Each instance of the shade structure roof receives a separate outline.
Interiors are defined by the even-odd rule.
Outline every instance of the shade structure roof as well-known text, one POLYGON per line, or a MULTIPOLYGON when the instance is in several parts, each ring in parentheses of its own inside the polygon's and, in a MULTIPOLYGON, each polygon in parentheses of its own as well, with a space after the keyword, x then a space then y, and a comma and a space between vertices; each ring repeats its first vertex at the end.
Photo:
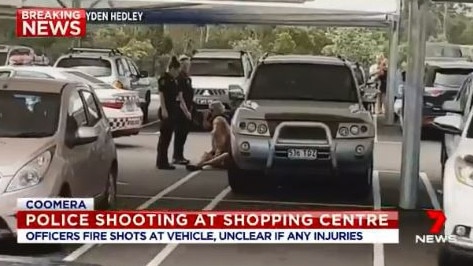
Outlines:
MULTIPOLYGON (((138 8, 153 10, 156 23, 206 23, 210 24, 219 23, 258 24, 301 25, 339 26, 386 27, 399 18, 399 0, 318 0, 286 2, 250 1, 193 0, 108 0, 80 0, 80 8, 138 8)), ((19 0, 9 2, 12 8, 21 7, 73 7, 73 0, 19 0)), ((6 7, 0 7, 0 14, 7 14, 6 7)))

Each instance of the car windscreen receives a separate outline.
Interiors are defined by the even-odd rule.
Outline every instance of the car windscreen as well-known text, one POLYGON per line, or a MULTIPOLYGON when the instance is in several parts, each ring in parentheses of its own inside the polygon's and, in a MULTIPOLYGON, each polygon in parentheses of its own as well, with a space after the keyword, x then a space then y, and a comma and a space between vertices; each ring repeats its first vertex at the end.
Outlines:
POLYGON ((8 137, 35 138, 53 136, 57 130, 60 112, 61 94, 51 93, 32 92, 5 90, 0 90, 0 137, 8 137))
POLYGON ((0 52, 0 65, 7 65, 7 58, 8 54, 5 52, 0 52))
POLYGON ((73 67, 85 72, 96 77, 105 77, 111 75, 112 70, 111 61, 99 58, 88 58, 72 57, 70 58, 65 58, 59 59, 59 61, 56 65, 56 67, 71 68, 73 67))
POLYGON ((463 56, 461 49, 461 47, 444 45, 427 45, 426 50, 426 57, 445 57, 458 58, 463 56))
POLYGON ((239 59, 233 59, 211 58, 193 58, 192 63, 190 69, 190 76, 211 76, 234 77, 244 77, 244 71, 242 61, 239 59))
POLYGON ((473 69, 439 69, 435 71, 434 77, 433 86, 439 86, 451 88, 460 88, 460 87, 468 75, 469 74, 473 72, 473 69))
POLYGON ((336 65, 291 63, 285 64, 263 64, 259 66, 256 72, 249 91, 248 99, 257 100, 303 100, 322 101, 349 102, 358 103, 358 99, 357 88, 352 73, 348 67, 336 65))

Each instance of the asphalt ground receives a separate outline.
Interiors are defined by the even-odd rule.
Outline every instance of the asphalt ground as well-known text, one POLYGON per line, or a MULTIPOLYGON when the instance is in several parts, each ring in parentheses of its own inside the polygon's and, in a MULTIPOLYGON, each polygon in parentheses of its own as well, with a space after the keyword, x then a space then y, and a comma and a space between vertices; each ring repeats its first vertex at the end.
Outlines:
MULTIPOLYGON (((432 222, 427 218, 423 210, 441 207, 441 196, 436 193, 440 186, 439 143, 435 141, 423 141, 421 149, 421 171, 419 181, 418 211, 400 211, 400 245, 349 245, 345 244, 313 245, 135 245, 118 244, 114 245, 20 245, 12 243, 0 243, 0 266, 3 258, 14 256, 19 259, 33 261, 37 264, 47 265, 54 261, 64 261, 80 263, 116 266, 127 265, 195 266, 246 265, 250 266, 269 265, 280 265, 389 266, 430 266, 437 265, 437 254, 440 246, 414 244, 415 234, 427 234, 432 222)), ((116 140, 119 153, 119 195, 118 201, 120 209, 233 210, 346 210, 397 209, 399 198, 399 189, 402 141, 401 132, 398 127, 387 127, 378 121, 375 152, 374 194, 365 199, 351 197, 351 190, 337 186, 299 186, 295 184, 290 186, 271 188, 257 195, 243 196, 233 194, 229 188, 225 172, 220 170, 205 170, 189 174, 182 166, 173 171, 158 170, 154 167, 158 128, 156 124, 150 125, 138 136, 120 138, 116 140)), ((210 145, 208 133, 191 133, 186 145, 186 156, 195 162, 210 145)))

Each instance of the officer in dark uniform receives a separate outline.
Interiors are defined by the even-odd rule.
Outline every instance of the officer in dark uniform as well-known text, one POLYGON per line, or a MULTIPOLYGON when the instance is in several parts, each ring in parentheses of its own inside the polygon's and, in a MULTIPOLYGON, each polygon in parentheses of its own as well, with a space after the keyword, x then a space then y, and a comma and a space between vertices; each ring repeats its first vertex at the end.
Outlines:
POLYGON ((182 93, 180 90, 177 77, 178 78, 180 71, 180 64, 176 57, 172 57, 171 61, 168 68, 168 71, 160 77, 158 81, 159 85, 159 93, 161 106, 159 112, 159 119, 161 120, 160 131, 160 135, 157 150, 157 157, 156 166, 160 169, 173 170, 176 168, 168 162, 168 150, 177 121, 177 114, 182 111, 186 117, 190 118, 190 113, 186 108, 183 99, 182 93))
MULTIPOLYGON (((192 125, 192 120, 189 120, 182 108, 177 116, 177 121, 175 129, 174 142, 174 148, 173 163, 186 165, 190 162, 184 156, 184 148, 187 137, 188 134, 192 125)), ((190 58, 186 56, 181 56, 179 59, 181 66, 181 71, 178 77, 178 83, 183 97, 184 103, 187 109, 192 115, 193 107, 193 103, 194 91, 193 91, 191 79, 189 75, 190 63, 190 58)))

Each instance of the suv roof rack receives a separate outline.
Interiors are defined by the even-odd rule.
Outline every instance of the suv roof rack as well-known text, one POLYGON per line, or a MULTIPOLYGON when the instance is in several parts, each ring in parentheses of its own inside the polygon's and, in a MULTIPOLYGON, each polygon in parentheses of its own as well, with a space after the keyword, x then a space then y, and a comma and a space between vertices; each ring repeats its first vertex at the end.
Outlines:
POLYGON ((229 48, 230 49, 211 49, 213 48, 207 49, 208 48, 204 49, 198 49, 194 50, 194 53, 201 52, 238 52, 242 54, 246 53, 245 51, 241 50, 237 50, 229 48))
POLYGON ((123 55, 123 53, 122 52, 115 48, 70 48, 69 51, 71 53, 95 53, 113 55, 123 55))

